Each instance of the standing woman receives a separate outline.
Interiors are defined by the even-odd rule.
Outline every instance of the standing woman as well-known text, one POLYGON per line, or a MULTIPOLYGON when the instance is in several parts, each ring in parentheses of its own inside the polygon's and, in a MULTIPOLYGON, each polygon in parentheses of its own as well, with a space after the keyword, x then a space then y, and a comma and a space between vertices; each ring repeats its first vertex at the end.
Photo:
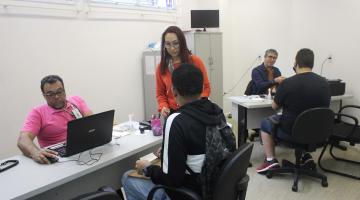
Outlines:
POLYGON ((204 78, 203 87, 203 91, 200 97, 209 97, 210 93, 210 84, 208 78, 206 69, 204 64, 200 58, 194 55, 192 55, 187 46, 185 37, 181 29, 176 26, 171 26, 166 29, 162 35, 161 48, 161 59, 160 63, 157 67, 156 72, 156 96, 158 104, 158 109, 162 117, 167 117, 171 113, 177 110, 179 106, 176 102, 172 92, 172 85, 171 78, 173 70, 177 68, 180 64, 185 63, 190 63, 199 68, 202 73, 204 78))

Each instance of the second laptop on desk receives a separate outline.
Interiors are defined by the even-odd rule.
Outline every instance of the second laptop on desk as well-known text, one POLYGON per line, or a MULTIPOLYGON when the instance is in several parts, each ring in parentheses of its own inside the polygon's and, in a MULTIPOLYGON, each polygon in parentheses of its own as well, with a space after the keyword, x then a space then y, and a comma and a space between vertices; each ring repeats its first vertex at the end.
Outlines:
POLYGON ((71 121, 68 122, 67 129, 67 139, 66 143, 56 144, 47 148, 58 152, 61 157, 68 157, 90 149, 109 143, 112 139, 112 135, 114 118, 114 110, 110 110, 108 111, 92 115, 71 121))

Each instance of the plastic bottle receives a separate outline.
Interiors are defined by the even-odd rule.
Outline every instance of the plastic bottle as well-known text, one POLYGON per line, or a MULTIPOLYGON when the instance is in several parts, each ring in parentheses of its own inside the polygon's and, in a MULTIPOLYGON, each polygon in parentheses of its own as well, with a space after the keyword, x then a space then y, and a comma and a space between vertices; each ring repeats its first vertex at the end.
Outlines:
POLYGON ((271 88, 268 89, 267 99, 270 100, 272 99, 271 92, 271 88))

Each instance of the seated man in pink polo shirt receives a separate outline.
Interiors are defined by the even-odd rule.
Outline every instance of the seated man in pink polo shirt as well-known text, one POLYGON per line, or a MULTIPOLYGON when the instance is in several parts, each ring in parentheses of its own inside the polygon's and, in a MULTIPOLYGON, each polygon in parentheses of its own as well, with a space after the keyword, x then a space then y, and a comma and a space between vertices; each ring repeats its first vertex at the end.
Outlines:
POLYGON ((58 75, 50 75, 45 77, 41 81, 41 91, 47 103, 33 108, 30 113, 29 113, 21 130, 17 145, 24 154, 39 163, 46 164, 50 163, 46 157, 55 157, 58 153, 44 148, 50 145, 65 141, 67 136, 67 123, 72 120, 93 114, 92 113, 82 98, 78 96, 73 96, 66 98, 63 80, 58 75), (40 148, 35 145, 33 141, 36 136, 40 147, 40 148))

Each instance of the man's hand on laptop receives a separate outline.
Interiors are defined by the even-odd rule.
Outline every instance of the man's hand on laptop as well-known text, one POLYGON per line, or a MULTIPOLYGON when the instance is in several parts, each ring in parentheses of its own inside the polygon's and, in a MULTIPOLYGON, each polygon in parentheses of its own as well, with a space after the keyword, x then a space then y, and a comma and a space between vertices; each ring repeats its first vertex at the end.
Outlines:
POLYGON ((45 157, 53 157, 53 158, 57 157, 58 153, 52 150, 48 149, 38 149, 37 151, 32 154, 32 159, 37 162, 43 164, 50 164, 50 161, 45 157))

